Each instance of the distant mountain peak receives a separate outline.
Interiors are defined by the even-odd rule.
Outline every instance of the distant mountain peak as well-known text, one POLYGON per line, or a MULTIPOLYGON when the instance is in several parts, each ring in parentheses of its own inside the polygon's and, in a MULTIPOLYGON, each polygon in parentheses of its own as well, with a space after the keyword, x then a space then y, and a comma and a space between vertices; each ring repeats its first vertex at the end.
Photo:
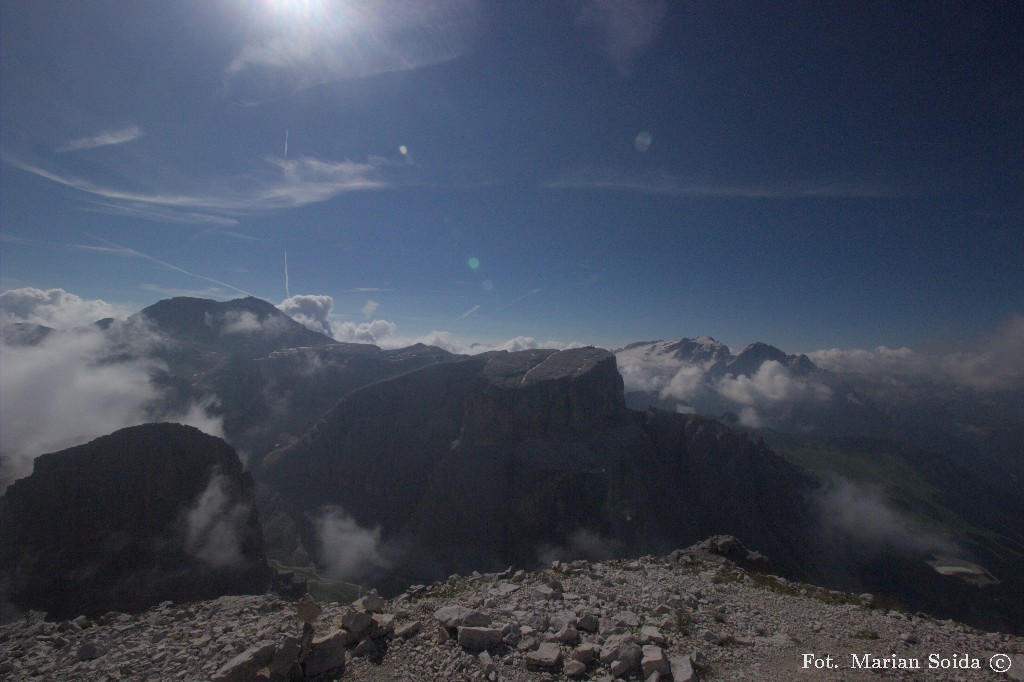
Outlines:
POLYGON ((130 319, 142 318, 152 324, 158 332, 180 341, 214 347, 228 352, 249 354, 256 357, 287 348, 330 345, 338 342, 323 334, 309 329, 296 321, 269 302, 252 296, 223 302, 191 297, 177 297, 160 301, 144 309, 130 319))

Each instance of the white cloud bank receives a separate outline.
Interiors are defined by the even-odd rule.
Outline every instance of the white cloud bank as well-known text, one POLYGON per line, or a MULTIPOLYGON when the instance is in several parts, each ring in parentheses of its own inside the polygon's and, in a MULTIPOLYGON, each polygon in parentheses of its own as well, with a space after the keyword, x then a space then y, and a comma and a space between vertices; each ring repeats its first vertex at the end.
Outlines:
POLYGON ((983 337, 976 348, 943 355, 922 354, 905 347, 895 348, 880 346, 873 350, 835 348, 807 353, 811 360, 824 369, 875 378, 889 382, 902 380, 927 379, 937 382, 945 382, 982 391, 1024 389, 1024 315, 1016 314, 1010 316, 993 332, 983 337))
MULTIPOLYGON (((420 336, 403 336, 398 334, 398 325, 391 321, 379 319, 360 322, 330 320, 335 306, 333 297, 326 295, 296 295, 283 300, 277 307, 307 328, 326 334, 341 342, 373 344, 386 349, 402 348, 419 343, 440 348, 456 354, 473 354, 493 350, 503 350, 514 351, 539 348, 553 348, 559 350, 582 347, 581 343, 575 341, 567 343, 553 341, 539 342, 534 337, 518 336, 498 345, 478 344, 466 345, 448 331, 433 330, 420 336)), ((371 315, 380 305, 375 301, 369 299, 360 312, 365 316, 371 315)))
POLYGON ((752 376, 742 375, 738 376, 726 375, 717 384, 716 389, 719 394, 738 404, 750 407, 766 403, 792 402, 812 398, 823 401, 831 398, 833 394, 831 389, 821 384, 794 377, 789 370, 777 361, 769 360, 764 362, 752 376))
POLYGON ((808 357, 821 369, 835 373, 838 378, 820 374, 796 375, 780 362, 766 361, 752 375, 709 375, 711 364, 691 364, 662 353, 619 352, 617 359, 626 390, 656 393, 660 399, 681 401, 697 412, 714 415, 729 411, 735 412, 741 424, 754 428, 772 424, 774 419, 787 415, 789 408, 798 405, 808 408, 836 405, 843 400, 852 405, 863 405, 856 394, 837 395, 843 386, 852 387, 857 393, 883 403, 934 400, 944 403, 952 390, 964 387, 984 396, 995 391, 1024 391, 1024 315, 1012 315, 994 331, 986 335, 971 349, 945 355, 923 354, 905 347, 896 348, 880 346, 873 350, 835 348, 807 353, 808 357))
MULTIPOLYGON (((154 380, 164 365, 142 355, 159 341, 143 326, 130 323, 109 333, 92 326, 53 332, 34 345, 19 344, 16 335, 3 334, 0 344, 0 455, 0 489, 31 472, 31 463, 37 455, 77 445, 124 427, 155 421, 169 421, 192 425, 212 435, 224 437, 221 421, 209 413, 216 400, 212 395, 205 402, 192 404, 182 412, 170 412, 162 406, 166 393, 154 380)), ((80 323, 99 312, 106 315, 114 309, 101 301, 85 301, 60 290, 44 298, 19 296, 3 298, 2 316, 5 321, 48 321, 54 324, 80 323)))
POLYGON ((104 318, 125 319, 129 312, 121 307, 98 299, 88 300, 59 288, 44 290, 33 288, 20 288, 0 292, 0 323, 32 323, 58 329, 85 326, 104 318))

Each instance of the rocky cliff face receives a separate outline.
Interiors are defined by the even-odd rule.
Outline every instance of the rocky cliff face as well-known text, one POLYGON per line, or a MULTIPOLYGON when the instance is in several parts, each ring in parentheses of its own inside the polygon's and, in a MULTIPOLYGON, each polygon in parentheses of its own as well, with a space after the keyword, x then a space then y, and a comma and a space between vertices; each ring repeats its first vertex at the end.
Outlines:
MULTIPOLYGON (((783 569, 804 576, 806 555, 796 539, 810 535, 804 497, 811 483, 772 453, 714 421, 686 415, 626 410, 613 354, 598 348, 563 351, 494 352, 424 368, 350 393, 303 439, 266 457, 260 477, 280 490, 299 526, 324 505, 341 505, 363 526, 380 525, 386 535, 411 535, 418 544, 417 557, 428 557, 436 571, 533 564, 544 551, 578 554, 580 533, 601 545, 632 553, 674 547, 714 533, 731 532, 783 557, 783 569)), ((309 548, 318 546, 313 527, 306 523, 304 541, 309 548)), ((427 577, 413 572, 408 579, 427 577)))
POLYGON ((195 428, 173 424, 150 424, 123 429, 80 446, 38 457, 32 475, 14 483, 0 500, 0 578, 7 598, 17 607, 48 611, 53 618, 101 614, 111 610, 139 611, 167 599, 182 601, 264 591, 269 579, 257 514, 253 504, 253 484, 230 445, 195 428))

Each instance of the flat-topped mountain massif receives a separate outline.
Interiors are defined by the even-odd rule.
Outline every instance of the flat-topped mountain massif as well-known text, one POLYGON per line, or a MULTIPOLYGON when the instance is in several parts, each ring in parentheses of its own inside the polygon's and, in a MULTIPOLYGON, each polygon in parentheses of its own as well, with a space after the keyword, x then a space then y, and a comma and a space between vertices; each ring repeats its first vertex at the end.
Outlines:
MULTIPOLYGON (((210 677, 231 658, 266 640, 258 662, 269 666, 282 636, 299 633, 288 604, 273 597, 234 597, 188 606, 176 604, 287 587, 267 566, 309 579, 308 589, 324 596, 328 578, 371 586, 396 599, 361 653, 374 663, 350 662, 352 679, 422 679, 427 670, 441 678, 541 679, 550 675, 647 674, 644 647, 659 646, 668 659, 711 646, 695 664, 715 679, 732 679, 731 672, 795 672, 794 642, 820 641, 821 653, 838 655, 855 644, 835 620, 848 617, 885 640, 878 655, 922 647, 927 640, 995 650, 1007 642, 997 636, 974 640, 952 627, 831 602, 850 601, 834 590, 874 593, 873 602, 960 619, 982 628, 1020 632, 1024 602, 1024 508, 1017 496, 985 487, 956 461, 871 434, 858 441, 815 426, 832 418, 844 434, 884 413, 844 379, 763 343, 735 355, 711 337, 633 344, 614 353, 599 349, 492 351, 464 357, 424 344, 396 350, 339 342, 302 325, 266 302, 251 298, 221 303, 188 298, 163 301, 122 322, 104 319, 91 331, 109 340, 106 363, 151 359, 161 404, 149 406, 154 415, 203 404, 230 444, 189 427, 148 423, 35 459, 34 473, 11 484, 0 501, 0 583, 10 616, 29 609, 72 624, 40 623, 34 614, 0 633, 20 654, 0 661, 0 672, 36 670, 62 679, 108 669, 71 649, 93 636, 124 671, 144 665, 141 652, 109 640, 114 631, 167 639, 161 668, 166 674, 210 677), (773 425, 752 425, 750 412, 718 420, 696 414, 695 405, 719 406, 773 371, 798 399, 787 411, 756 414, 773 425), (482 610, 501 629, 490 660, 463 642, 444 645, 430 610, 451 602, 482 610), (766 555, 746 567, 785 577, 768 579, 692 559, 646 560, 724 533, 766 555), (653 366, 664 372, 653 390, 628 393, 623 385, 653 366), (683 364, 703 372, 683 393, 672 371, 683 364), (189 648, 193 626, 219 623, 202 643, 189 648), (421 635, 395 635, 402 621, 420 621, 421 635), (618 625, 614 612, 631 610, 639 620, 618 625), (541 584, 561 596, 533 603, 541 584), (51 649, 27 643, 30 631, 51 649), (522 573, 555 562, 543 575, 522 573), (235 608, 238 626, 221 622, 235 608), (670 630, 654 637, 643 625, 670 630), (616 653, 601 654, 615 636, 616 653), (557 618, 555 605, 575 615, 557 618), (868 496, 860 484, 879 484, 868 496), (543 651, 558 663, 539 663, 543 651)), ((21 327, 10 342, 30 349, 63 332, 21 327)), ((344 634, 349 649, 368 640, 344 634)))

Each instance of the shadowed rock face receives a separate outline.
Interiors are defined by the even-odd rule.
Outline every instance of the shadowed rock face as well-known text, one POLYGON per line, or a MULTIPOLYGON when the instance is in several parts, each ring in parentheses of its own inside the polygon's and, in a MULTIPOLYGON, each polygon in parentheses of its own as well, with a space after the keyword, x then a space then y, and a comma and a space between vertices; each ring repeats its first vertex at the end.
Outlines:
MULTIPOLYGON (((624 406, 622 381, 611 352, 584 348, 558 352, 549 350, 487 353, 420 369, 349 393, 303 439, 266 457, 260 477, 277 488, 300 526, 324 505, 341 505, 363 526, 380 525, 386 535, 411 536, 437 569, 446 571, 508 565, 533 565, 542 546, 565 548, 582 529, 629 552, 652 551, 691 542, 711 534, 729 532, 788 558, 784 567, 801 575, 807 553, 795 545, 811 534, 803 497, 811 483, 771 452, 717 422, 689 415, 629 411, 624 406)), ((303 539, 310 548, 318 546, 313 527, 306 522, 303 539)), ((428 577, 413 573, 410 580, 428 577)))
POLYGON ((614 356, 607 351, 591 348, 581 348, 564 351, 540 350, 492 354, 471 386, 471 398, 467 401, 461 436, 461 442, 481 445, 533 438, 561 441, 578 439, 622 420, 625 410, 621 377, 617 372, 614 356))
POLYGON ((123 429, 83 445, 36 458, 33 475, 14 483, 0 500, 0 575, 7 598, 18 607, 47 611, 54 618, 101 614, 111 610, 138 611, 165 600, 187 601, 224 595, 263 592, 269 581, 258 518, 253 503, 253 484, 230 445, 195 428, 174 424, 149 424, 123 429))

